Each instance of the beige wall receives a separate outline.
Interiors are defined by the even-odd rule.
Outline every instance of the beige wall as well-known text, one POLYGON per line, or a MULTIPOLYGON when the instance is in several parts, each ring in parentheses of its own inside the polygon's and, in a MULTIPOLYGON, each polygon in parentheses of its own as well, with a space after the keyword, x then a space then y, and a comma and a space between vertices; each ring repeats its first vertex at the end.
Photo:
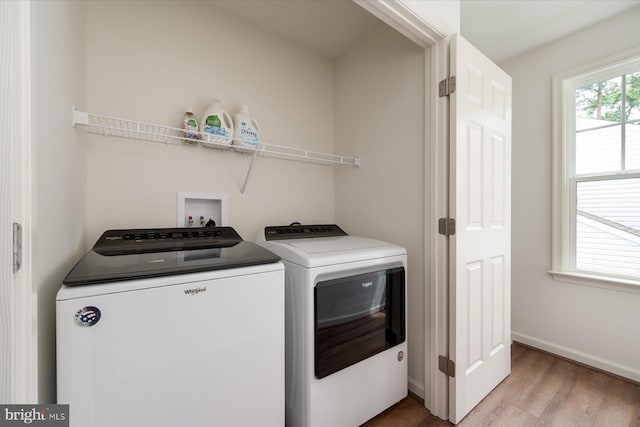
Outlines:
POLYGON ((336 168, 336 220, 347 232, 392 242, 408 248, 408 321, 409 375, 413 390, 422 393, 424 388, 424 263, 428 256, 424 251, 424 206, 425 197, 424 124, 425 117, 424 96, 424 50, 382 24, 378 29, 336 62, 336 147, 338 151, 360 154, 362 166, 358 169, 336 168))
MULTIPOLYGON (((178 126, 185 109, 191 105, 199 119, 213 98, 220 97, 232 116, 245 103, 261 124, 263 142, 327 152, 334 152, 334 83, 332 62, 254 28, 222 12, 208 2, 152 2, 96 2, 87 2, 87 111, 154 123, 178 126)), ((240 193, 251 156, 201 147, 182 147, 90 135, 87 153, 87 247, 91 246, 105 229, 115 228, 176 226, 176 192, 181 191, 227 193, 229 197, 229 221, 245 239, 253 241, 262 226, 272 224, 330 222, 334 220, 334 172, 333 167, 258 157, 244 198, 240 193)))
POLYGON ((82 2, 31 2, 32 115, 33 195, 33 289, 37 296, 38 376, 38 401, 44 403, 55 403, 55 295, 67 273, 84 253, 86 192, 85 187, 86 168, 85 149, 85 133, 71 127, 71 106, 84 104, 85 90, 84 57, 84 7, 82 2))
POLYGON ((551 85, 553 75, 638 46, 640 38, 640 7, 500 65, 513 79, 512 272, 512 322, 513 338, 606 369, 640 380, 640 330, 638 324, 640 295, 554 281, 547 272, 551 267, 551 241, 552 236, 551 209, 552 196, 551 85))

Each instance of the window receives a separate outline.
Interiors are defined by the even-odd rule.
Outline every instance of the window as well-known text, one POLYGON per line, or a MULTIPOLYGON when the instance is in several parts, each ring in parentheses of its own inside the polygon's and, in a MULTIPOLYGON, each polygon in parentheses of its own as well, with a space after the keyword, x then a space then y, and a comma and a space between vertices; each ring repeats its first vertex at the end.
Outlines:
POLYGON ((579 73, 554 77, 554 225, 553 230, 554 248, 552 274, 557 278, 615 283, 625 285, 640 285, 640 56, 579 73))

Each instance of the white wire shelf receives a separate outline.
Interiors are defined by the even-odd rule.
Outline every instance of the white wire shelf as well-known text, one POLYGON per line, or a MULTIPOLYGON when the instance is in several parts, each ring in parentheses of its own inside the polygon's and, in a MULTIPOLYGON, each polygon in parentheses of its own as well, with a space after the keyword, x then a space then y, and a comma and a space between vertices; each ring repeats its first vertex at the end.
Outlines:
MULTIPOLYGON (((353 157, 330 154, 284 146, 262 143, 258 143, 255 148, 241 145, 231 145, 222 138, 199 132, 191 132, 194 138, 185 137, 183 129, 100 115, 79 111, 73 108, 72 121, 73 126, 79 125, 87 127, 88 133, 169 144, 187 146, 201 143, 206 147, 250 153, 264 157, 272 157, 332 165, 346 165, 360 167, 360 161, 359 157, 353 157)), ((234 138, 234 142, 243 142, 234 138)))

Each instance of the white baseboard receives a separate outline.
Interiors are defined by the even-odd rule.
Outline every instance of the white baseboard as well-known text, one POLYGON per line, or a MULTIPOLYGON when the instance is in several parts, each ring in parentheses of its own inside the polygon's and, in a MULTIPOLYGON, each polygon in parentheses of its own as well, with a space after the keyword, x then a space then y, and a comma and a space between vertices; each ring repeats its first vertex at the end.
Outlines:
POLYGON ((604 359, 564 346, 543 340, 524 334, 513 331, 511 333, 512 340, 536 348, 543 350, 574 361, 638 382, 640 382, 640 370, 626 366, 604 359))
POLYGON ((424 388, 424 384, 410 377, 408 379, 408 387, 409 391, 423 399, 424 399, 425 393, 424 388))

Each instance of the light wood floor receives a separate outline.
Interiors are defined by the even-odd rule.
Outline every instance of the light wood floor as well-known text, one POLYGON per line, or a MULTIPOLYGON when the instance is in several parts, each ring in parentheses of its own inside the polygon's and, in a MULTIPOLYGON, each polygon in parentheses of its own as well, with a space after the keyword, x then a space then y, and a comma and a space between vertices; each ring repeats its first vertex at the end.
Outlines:
MULTIPOLYGON (((457 425, 462 426, 552 426, 565 427, 580 426, 609 427, 640 426, 640 386, 514 343, 512 347, 512 373, 457 425)), ((365 424, 364 427, 408 427, 451 426, 452 424, 431 415, 418 400, 410 396, 365 424)))

